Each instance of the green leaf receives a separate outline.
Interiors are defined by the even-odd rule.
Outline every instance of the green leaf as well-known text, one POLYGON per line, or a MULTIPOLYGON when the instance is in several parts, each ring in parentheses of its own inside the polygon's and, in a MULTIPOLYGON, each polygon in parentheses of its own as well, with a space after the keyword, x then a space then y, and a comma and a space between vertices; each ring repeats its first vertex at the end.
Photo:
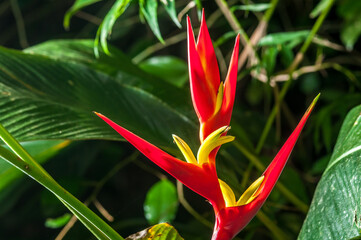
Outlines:
POLYGON ((85 7, 100 1, 102 0, 75 0, 74 4, 72 6, 65 14, 63 24, 65 29, 69 29, 70 23, 70 21, 73 15, 80 10, 85 7))
POLYGON ((228 40, 230 39, 234 39, 237 35, 238 33, 234 31, 229 31, 231 32, 227 32, 217 39, 214 43, 214 47, 218 47, 224 43, 228 40))
POLYGON ((312 11, 310 14, 311 19, 312 18, 315 18, 320 15, 323 10, 325 10, 332 0, 321 0, 317 5, 312 11))
POLYGON ((270 3, 265 3, 263 4, 256 4, 240 5, 234 6, 229 9, 232 11, 232 12, 237 10, 250 11, 256 12, 260 12, 264 11, 268 9, 272 6, 270 3))
POLYGON ((185 108, 186 111, 189 111, 188 107, 185 103, 188 99, 188 93, 170 84, 143 71, 136 65, 123 53, 119 49, 109 46, 112 55, 110 56, 101 51, 99 53, 99 57, 95 58, 93 51, 93 40, 52 40, 32 47, 25 50, 27 53, 44 55, 58 61, 62 61, 80 63, 96 70, 112 76, 118 83, 123 84, 131 85, 142 89, 153 94, 169 104, 173 108, 181 109, 185 108))
POLYGON ((163 223, 156 225, 141 231, 130 236, 125 239, 126 240, 150 240, 148 239, 157 240, 184 240, 178 233, 176 229, 174 227, 167 223, 163 223))
POLYGON ((157 0, 139 0, 139 4, 141 13, 145 18, 149 25, 151 29, 155 35, 161 43, 164 43, 164 41, 161 35, 157 18, 157 11, 158 5, 157 0))
POLYGON ((195 146, 197 141, 195 123, 177 109, 173 108, 164 101, 150 92, 139 87, 117 82, 114 78, 101 72, 96 71, 84 65, 66 61, 54 60, 48 57, 23 53, 17 51, 0 48, 0 88, 1 92, 0 101, 1 110, 0 120, 12 134, 20 140, 57 139, 110 139, 119 140, 123 138, 97 117, 92 111, 103 113, 118 123, 153 143, 159 146, 174 148, 171 138, 172 133, 178 134, 195 146))
POLYGON ((95 44, 95 52, 98 56, 99 49, 98 51, 98 46, 99 40, 102 47, 105 53, 110 54, 107 43, 107 38, 111 33, 116 20, 120 17, 127 8, 128 7, 132 0, 116 0, 116 1, 106 15, 103 21, 99 27, 97 33, 95 44))
POLYGON ((276 47, 270 47, 265 50, 263 55, 262 58, 262 63, 266 70, 267 71, 267 75, 270 76, 273 74, 276 64, 276 60, 278 53, 278 48, 276 47))
POLYGON ((361 34, 361 17, 359 13, 360 13, 361 9, 361 2, 359 1, 349 0, 345 0, 340 2, 338 7, 337 9, 337 13, 344 19, 342 28, 340 36, 342 41, 345 45, 348 50, 352 50, 354 45, 358 39, 361 34))
MULTIPOLYGON (((26 142, 22 143, 23 147, 37 160, 37 162, 41 164, 44 163, 53 156, 55 156, 58 152, 69 144, 69 141, 59 141, 51 140, 47 141, 43 140, 44 141, 38 141, 26 142)), ((15 180, 24 175, 5 161, 4 162, 0 157, 0 192, 15 180)))
POLYGON ((178 203, 177 192, 175 187, 173 183, 167 180, 162 180, 155 184, 154 184, 148 192, 144 204, 144 210, 146 218, 150 224, 155 224, 164 222, 168 222, 172 221, 175 217, 178 207, 178 203))
POLYGON ((283 44, 296 40, 302 40, 306 38, 309 34, 310 33, 308 30, 304 30, 304 31, 285 32, 279 33, 275 33, 267 35, 260 40, 258 44, 258 46, 269 46, 274 45, 283 44))
POLYGON ((361 190, 361 105, 350 111, 345 120, 341 129, 333 154, 327 167, 316 189, 309 211, 298 238, 299 240, 318 239, 348 239, 359 236, 360 232, 361 202, 360 194, 361 190))
POLYGON ((177 17, 177 14, 175 6, 175 0, 162 0, 164 1, 160 1, 166 10, 168 14, 171 18, 173 22, 177 25, 177 27, 181 28, 182 27, 177 17))
POLYGON ((175 57, 169 56, 156 56, 158 57, 153 57, 146 60, 140 63, 139 66, 141 69, 148 73, 158 77, 178 87, 182 87, 188 80, 188 68, 186 63, 181 59, 175 57))
POLYGON ((72 215, 68 213, 64 214, 64 215, 54 219, 52 218, 46 219, 45 226, 49 228, 53 228, 54 229, 62 227, 66 224, 68 223, 71 218, 72 215))

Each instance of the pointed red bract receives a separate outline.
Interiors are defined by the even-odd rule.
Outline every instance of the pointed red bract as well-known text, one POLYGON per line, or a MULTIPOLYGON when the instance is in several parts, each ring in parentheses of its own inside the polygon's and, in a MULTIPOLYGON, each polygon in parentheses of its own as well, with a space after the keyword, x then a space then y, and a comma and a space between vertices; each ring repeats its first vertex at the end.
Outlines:
POLYGON ((211 96, 216 96, 217 94, 220 82, 220 76, 218 64, 212 41, 209 34, 205 19, 204 10, 202 12, 202 18, 198 37, 197 44, 197 50, 205 75, 205 80, 204 84, 208 84, 211 92, 211 96))
POLYGON ((208 119, 208 121, 201 123, 201 128, 200 137, 202 141, 210 134, 217 129, 223 126, 228 126, 230 123, 233 108, 235 97, 237 81, 238 63, 239 41, 239 34, 236 38, 234 47, 229 67, 228 72, 224 86, 223 101, 220 109, 212 118, 208 119))
POLYGON ((224 121, 225 125, 229 125, 231 118, 234 103, 235 97, 236 87, 237 81, 238 65, 238 61, 239 43, 240 35, 238 34, 236 39, 234 48, 231 59, 227 76, 224 85, 224 95, 221 109, 220 110, 219 116, 220 120, 218 121, 224 121))
POLYGON ((195 192, 209 200, 213 206, 220 207, 224 207, 224 201, 218 182, 218 178, 216 172, 215 165, 208 163, 206 163, 201 166, 182 161, 172 156, 136 135, 115 123, 111 120, 100 113, 96 113, 99 117, 112 127, 116 131, 154 163, 160 167, 195 192))
POLYGON ((187 17, 188 35, 188 60, 189 70, 190 86, 193 104, 194 108, 196 112, 200 122, 204 122, 213 115, 215 107, 216 101, 216 95, 214 94, 214 90, 212 90, 211 85, 207 83, 205 75, 199 55, 197 51, 194 36, 189 17, 187 17))
POLYGON ((212 240, 230 240, 240 232, 253 218, 262 206, 271 192, 277 181, 285 165, 306 122, 317 100, 317 97, 312 103, 302 118, 297 126, 273 160, 263 174, 264 178, 260 186, 255 194, 257 197, 248 204, 235 207, 227 207, 220 210, 216 216, 216 226, 215 224, 212 240))

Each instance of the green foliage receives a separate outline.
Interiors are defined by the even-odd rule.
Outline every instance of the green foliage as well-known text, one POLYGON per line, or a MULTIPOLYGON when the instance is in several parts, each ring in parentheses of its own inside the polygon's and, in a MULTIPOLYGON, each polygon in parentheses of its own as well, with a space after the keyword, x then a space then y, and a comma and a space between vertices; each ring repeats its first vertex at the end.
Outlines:
POLYGON ((284 44, 292 42, 300 42, 306 38, 310 33, 308 30, 303 30, 305 31, 286 32, 269 34, 264 37, 258 42, 258 46, 269 46, 273 45, 284 44))
POLYGON ((340 1, 340 3, 337 10, 338 10, 338 14, 344 19, 343 26, 340 37, 347 49, 352 50, 354 45, 358 39, 361 34, 361 17, 359 13, 360 13, 361 9, 361 2, 359 1, 347 0, 342 0, 344 1, 340 1))
POLYGON ((59 217, 54 219, 50 219, 50 218, 46 220, 45 225, 46 227, 51 228, 58 228, 62 227, 66 224, 68 223, 71 218, 71 215, 67 213, 59 217))
POLYGON ((64 17, 64 23, 63 21, 64 28, 69 29, 70 25, 70 21, 74 14, 81 10, 82 9, 97 2, 102 1, 100 0, 76 0, 72 6, 66 13, 64 17))
POLYGON ((95 41, 95 52, 98 57, 99 53, 98 46, 100 40, 100 43, 105 53, 110 54, 107 43, 107 38, 111 33, 111 32, 116 20, 120 17, 130 4, 131 0, 116 0, 116 1, 111 8, 105 17, 98 29, 97 34, 95 41))
POLYGON ((148 192, 144 204, 144 208, 145 216, 149 223, 153 225, 154 224, 166 222, 171 222, 175 217, 177 212, 178 206, 178 201, 176 189, 173 183, 168 180, 162 180, 155 184, 154 184, 148 192))
POLYGON ((347 239, 357 237, 360 233, 360 228, 359 223, 361 208, 361 200, 359 196, 361 181, 361 164, 360 160, 361 140, 361 105, 351 111, 347 116, 342 127, 332 156, 324 173, 316 189, 314 197, 308 214, 298 239, 347 239))
POLYGON ((232 11, 241 10, 246 11, 261 12, 266 10, 270 8, 271 6, 271 4, 249 4, 247 5, 242 5, 234 6, 231 8, 229 9, 232 11))
POLYGON ((166 103, 145 89, 139 87, 117 82, 114 78, 78 63, 70 63, 65 60, 53 60, 48 57, 9 50, 2 48, 0 52, 0 67, 5 70, 0 73, 0 79, 3 95, 0 101, 2 105, 7 107, 2 109, 3 113, 0 119, 13 134, 21 140, 54 139, 120 139, 120 136, 102 122, 92 111, 96 111, 107 115, 131 130, 140 131, 142 136, 162 146, 173 147, 168 141, 176 130, 184 138, 192 140, 194 124, 188 117, 172 108, 166 103), (5 120, 17 111, 22 111, 21 115, 12 119, 11 125, 5 120))
MULTIPOLYGON (((27 142, 23 143, 24 148, 36 159, 38 163, 42 164, 49 160, 51 157, 55 156, 58 152, 69 144, 69 141, 53 140, 37 141, 27 142)), ((17 179, 24 175, 19 171, 6 162, 7 161, 0 160, 0 191, 2 191, 17 179)))
POLYGON ((188 69, 186 63, 181 59, 175 57, 169 56, 163 56, 159 57, 153 57, 146 60, 140 63, 139 67, 146 72, 158 77, 163 80, 169 82, 169 83, 178 87, 183 87, 188 80, 188 69))

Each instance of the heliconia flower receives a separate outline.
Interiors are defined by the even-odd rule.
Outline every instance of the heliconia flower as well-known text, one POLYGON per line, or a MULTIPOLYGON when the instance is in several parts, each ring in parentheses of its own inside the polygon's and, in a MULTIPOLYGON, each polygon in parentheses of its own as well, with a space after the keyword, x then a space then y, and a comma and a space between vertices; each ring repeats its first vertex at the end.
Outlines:
POLYGON ((235 45, 231 59, 227 77, 224 83, 220 82, 218 66, 212 43, 208 31, 203 13, 200 31, 196 44, 188 17, 188 57, 191 93, 194 107, 200 123, 200 146, 196 157, 187 143, 177 136, 173 135, 174 141, 184 156, 185 161, 176 158, 165 152, 133 133, 115 123, 100 113, 95 113, 153 162, 192 190, 205 198, 212 204, 216 219, 212 240, 230 240, 242 230, 256 214, 267 198, 275 185, 308 118, 318 98, 318 95, 310 106, 293 132, 274 159, 262 175, 236 200, 233 190, 223 181, 217 177, 215 159, 217 151, 221 145, 233 141, 235 137, 226 135, 230 128, 229 125, 234 102, 237 76, 239 35, 237 36, 235 45))

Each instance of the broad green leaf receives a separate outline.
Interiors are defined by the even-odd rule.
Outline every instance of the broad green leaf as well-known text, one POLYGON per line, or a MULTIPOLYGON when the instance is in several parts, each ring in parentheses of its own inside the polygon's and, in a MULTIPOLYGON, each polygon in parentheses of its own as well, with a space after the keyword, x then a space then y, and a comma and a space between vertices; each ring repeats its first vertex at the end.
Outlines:
MULTIPOLYGON (((57 154, 60 150, 67 146, 70 142, 69 141, 53 140, 47 140, 49 141, 41 140, 43 141, 38 141, 26 142, 22 143, 23 147, 41 164, 45 162, 53 156, 57 154)), ((0 159, 0 192, 6 187, 10 184, 16 179, 24 175, 20 171, 15 168, 2 159, 0 159)))
POLYGON ((323 239, 321 240, 334 239, 348 239, 356 237, 360 235, 361 200, 360 196, 361 186, 361 105, 350 111, 345 120, 341 129, 333 154, 327 167, 316 189, 309 211, 298 238, 300 240, 323 239))
POLYGON ((239 5, 231 7, 231 11, 241 10, 246 11, 260 12, 264 11, 268 9, 272 6, 270 3, 266 3, 262 4, 257 4, 239 5))
POLYGON ((139 66, 142 70, 160 78, 178 87, 182 87, 187 82, 188 78, 188 68, 186 63, 182 60, 178 58, 170 56, 156 56, 158 57, 153 57, 146 60, 140 63, 139 66))
POLYGON ((177 192, 175 187, 173 183, 168 180, 162 180, 155 184, 154 184, 148 192, 144 204, 144 210, 146 218, 150 224, 155 224, 164 222, 168 222, 172 221, 175 217, 178 207, 178 203, 177 192))
POLYGON ((269 34, 264 37, 259 41, 258 46, 267 46, 274 45, 283 44, 296 40, 302 40, 306 38, 308 36, 309 32, 308 30, 303 30, 305 31, 286 32, 269 34))
POLYGON ((64 21, 63 24, 65 29, 68 29, 70 24, 70 21, 73 15, 80 10, 85 7, 93 4, 102 0, 75 0, 74 4, 72 6, 66 13, 64 17, 64 21))
POLYGON ((197 131, 193 121, 176 109, 172 108, 165 102, 150 92, 138 87, 117 82, 114 78, 101 72, 95 71, 85 65, 64 61, 54 60, 48 57, 24 53, 17 51, 0 48, 0 88, 1 92, 0 101, 0 121, 19 141, 45 139, 122 139, 118 134, 95 115, 92 111, 103 113, 118 123, 153 143, 159 146, 174 148, 170 135, 174 133, 187 139, 194 147, 197 137, 197 131))
POLYGON ((167 223, 162 223, 157 225, 156 225, 141 231, 130 236, 125 239, 126 240, 151 240, 149 239, 156 240, 183 240, 183 238, 179 235, 177 231, 174 227, 167 223))
POLYGON ((45 226, 49 228, 53 228, 54 229, 62 227, 66 224, 68 223, 71 218, 72 215, 68 213, 65 214, 57 218, 52 218, 46 219, 45 226))
POLYGON ((120 84, 130 85, 144 90, 154 95, 171 106, 171 108, 182 110, 181 112, 191 112, 191 105, 186 103, 190 100, 190 95, 184 89, 180 89, 167 82, 163 81, 162 78, 157 78, 143 71, 129 59, 126 55, 116 48, 109 46, 112 53, 112 56, 107 55, 102 51, 99 52, 99 57, 95 58, 93 51, 93 40, 55 40, 42 43, 25 50, 27 53, 43 55, 58 61, 80 63, 111 76, 120 84))
POLYGON ((139 5, 141 13, 145 18, 149 25, 151 29, 160 42, 164 43, 164 41, 161 35, 158 22, 157 16, 157 12, 158 4, 157 0, 139 0, 139 5))
POLYGON ((95 53, 98 54, 98 45, 99 41, 105 53, 110 54, 107 43, 107 38, 111 33, 115 22, 123 13, 127 8, 131 2, 133 0, 116 0, 116 1, 106 15, 103 21, 99 27, 97 33, 95 44, 95 53))
POLYGON ((334 1, 332 0, 321 0, 317 5, 312 11, 310 14, 310 17, 313 18, 314 18, 320 15, 321 12, 329 5, 331 1, 334 1))
POLYGON ((177 14, 175 6, 175 0, 164 0, 160 1, 166 10, 168 14, 171 18, 174 23, 180 28, 182 27, 177 17, 177 14))

